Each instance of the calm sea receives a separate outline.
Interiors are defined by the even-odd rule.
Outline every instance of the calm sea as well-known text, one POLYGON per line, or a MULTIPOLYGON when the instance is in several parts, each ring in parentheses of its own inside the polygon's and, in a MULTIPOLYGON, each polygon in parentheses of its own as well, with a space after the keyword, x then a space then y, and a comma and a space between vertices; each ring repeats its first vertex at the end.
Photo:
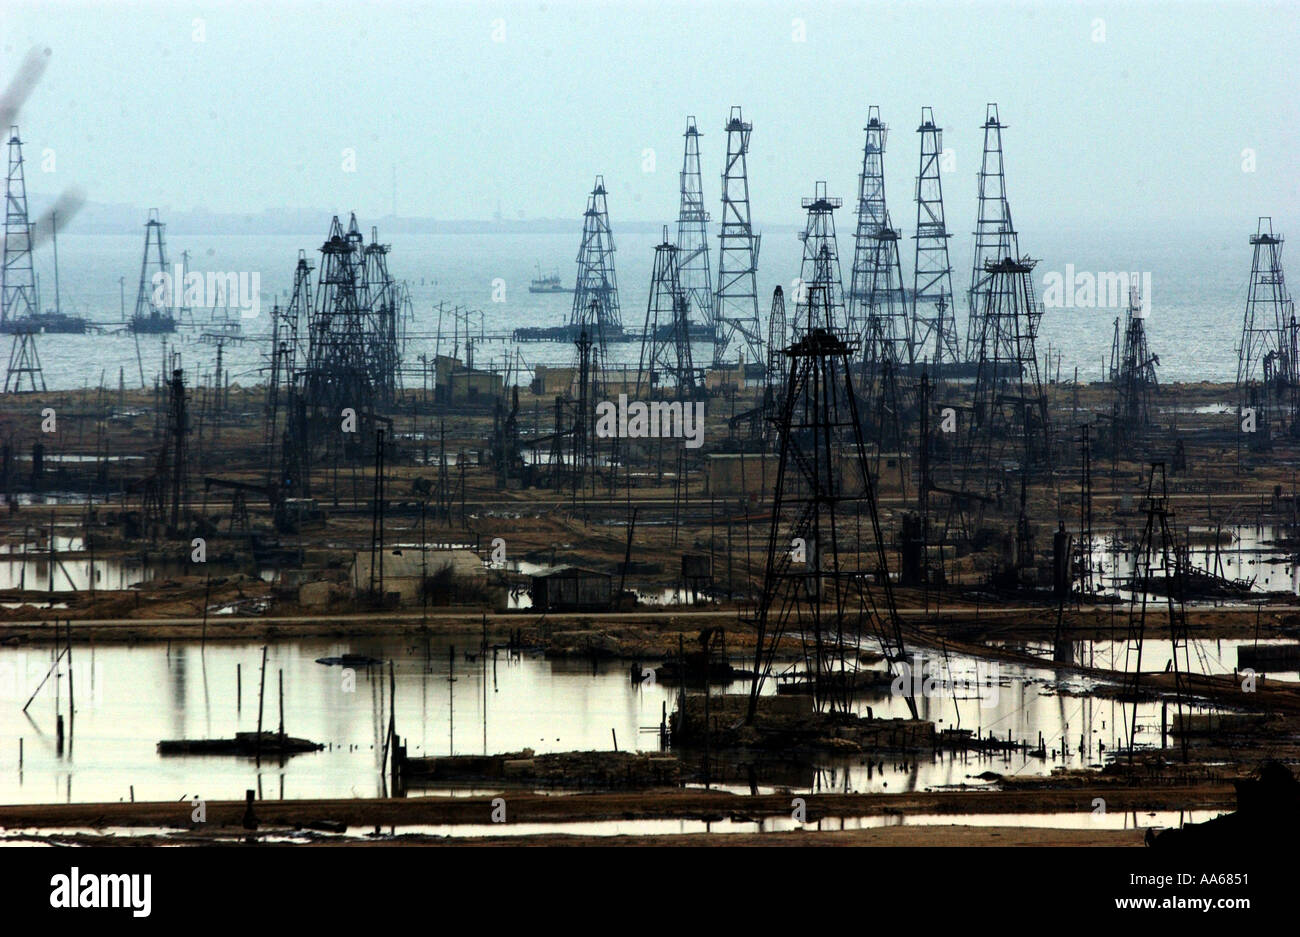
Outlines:
MULTIPOLYGON (((1050 233, 1021 232, 1021 251, 1039 259, 1034 281, 1041 299, 1046 275, 1072 264, 1077 275, 1124 270, 1150 274, 1149 340, 1163 381, 1232 380, 1251 259, 1252 220, 1246 218, 1240 229, 1193 234, 1175 231, 1050 233)), ((444 303, 441 352, 453 350, 452 305, 482 309, 485 331, 502 335, 519 326, 563 324, 570 313, 571 294, 531 294, 526 290, 538 264, 544 272, 558 268, 567 286, 573 283, 580 230, 567 234, 416 234, 391 237, 390 272, 410 283, 415 308, 405 360, 412 366, 438 346, 439 302, 444 303), (494 280, 504 281, 503 301, 494 301, 494 280)), ((117 384, 121 372, 129 386, 139 386, 141 370, 150 386, 162 367, 164 349, 178 351, 190 382, 211 373, 217 352, 193 331, 166 337, 141 336, 138 343, 123 327, 120 279, 124 278, 126 315, 133 311, 143 240, 139 234, 63 236, 59 241, 62 308, 103 324, 109 334, 42 336, 37 343, 46 381, 52 389, 117 384)), ((225 347, 224 362, 236 384, 264 381, 270 304, 286 299, 299 249, 316 261, 327 223, 317 233, 298 236, 167 235, 168 260, 176 263, 188 249, 191 270, 260 273, 262 310, 259 316, 243 322, 244 342, 225 347)), ((1100 379, 1120 307, 1048 308, 1042 326, 1038 353, 1059 352, 1061 378, 1100 379)), ((619 233, 615 217, 616 267, 625 325, 643 325, 656 234, 619 233)), ((788 285, 798 274, 802 246, 794 229, 785 227, 764 232, 759 263, 760 296, 768 297, 776 284, 788 285)), ((965 289, 970 277, 971 238, 963 230, 950 240, 960 336, 965 336, 965 289)), ((520 346, 523 365, 570 363, 574 350, 565 344, 539 343, 520 346)), ((487 341, 475 347, 476 365, 501 364, 515 349, 503 341, 487 341)), ((37 257, 44 306, 53 308, 53 267, 48 244, 37 257)), ((847 282, 852 260, 852 216, 839 217, 841 265, 847 282)), ((640 347, 626 343, 611 350, 615 361, 636 361, 640 347)), ((904 275, 911 286, 912 242, 904 230, 904 275)), ((760 318, 766 326, 767 299, 760 300, 760 318)), ((696 360, 707 361, 708 350, 700 347, 696 360)), ((716 236, 710 255, 716 265, 716 236)))

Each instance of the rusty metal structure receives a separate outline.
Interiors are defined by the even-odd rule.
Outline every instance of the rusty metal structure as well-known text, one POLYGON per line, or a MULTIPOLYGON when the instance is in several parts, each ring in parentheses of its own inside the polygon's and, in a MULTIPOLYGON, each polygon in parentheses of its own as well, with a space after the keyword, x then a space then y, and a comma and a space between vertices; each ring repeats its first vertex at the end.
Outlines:
POLYGON ((1020 258, 1018 243, 1007 198, 1002 143, 1002 131, 1007 126, 1000 121, 996 103, 987 104, 981 167, 978 176, 978 209, 970 284, 967 295, 969 316, 967 325, 966 358, 975 362, 984 331, 982 319, 984 303, 991 275, 989 265, 1010 258, 1020 258))
POLYGON ((615 247, 609 220, 606 191, 603 176, 597 175, 584 214, 583 234, 576 261, 578 269, 569 326, 575 334, 587 325, 592 338, 603 349, 606 342, 615 340, 621 335, 623 328, 614 261, 615 247), (589 321, 589 314, 594 306, 594 320, 589 321))
POLYGON ((1273 428, 1300 434, 1300 376, 1297 372, 1297 326, 1293 302, 1286 287, 1281 258, 1284 238, 1274 232, 1271 217, 1259 217, 1256 234, 1250 237, 1253 253, 1239 351, 1236 381, 1240 422, 1252 449, 1268 448, 1273 428))
POLYGON ((1151 352, 1145 330, 1146 313, 1139 286, 1131 285, 1128 305, 1121 335, 1119 321, 1116 320, 1116 338, 1112 352, 1111 378, 1115 393, 1115 400, 1112 413, 1114 428, 1113 438, 1115 446, 1123 446, 1134 440, 1149 428, 1153 414, 1153 397, 1158 388, 1156 368, 1160 358, 1151 352))
POLYGON ((637 397, 657 397, 667 391, 673 399, 692 400, 704 397, 704 376, 693 364, 690 336, 690 297, 680 278, 680 249, 668 240, 668 230, 664 228, 662 242, 656 247, 637 375, 636 393, 637 397))
POLYGON ((715 329, 713 365, 717 367, 737 362, 744 348, 750 364, 760 364, 764 361, 762 337, 760 331, 756 274, 761 238, 753 232, 751 217, 747 163, 752 124, 743 120, 741 108, 733 105, 725 129, 727 133, 727 155, 721 182, 722 209, 718 234, 719 241, 717 279, 713 321, 715 329))
POLYGON ((913 360, 910 319, 898 247, 900 232, 892 226, 886 200, 884 162, 888 131, 880 116, 879 107, 872 105, 869 111, 859 184, 854 256, 848 300, 848 326, 850 333, 861 338, 864 382, 873 385, 883 370, 898 372, 900 365, 909 367, 913 360))
POLYGON ((799 286, 799 293, 796 297, 796 315, 792 326, 795 338, 801 332, 820 328, 843 334, 848 327, 833 211, 843 206, 840 198, 828 196, 826 182, 818 180, 815 184, 813 196, 802 199, 801 205, 807 213, 805 227, 800 236, 803 246, 799 286))
POLYGON ((957 330, 948 243, 951 236, 946 225, 940 166, 943 153, 942 130, 935 122, 932 108, 923 106, 921 122, 916 132, 920 135, 920 159, 916 182, 916 228, 913 236, 915 249, 913 273, 911 343, 915 362, 926 361, 931 372, 939 379, 962 360, 957 330))
MULTIPOLYGON (((863 638, 874 635, 891 666, 903 664, 905 652, 863 434, 852 383, 850 357, 854 350, 840 333, 823 325, 834 320, 834 292, 824 276, 807 285, 803 327, 783 354, 788 366, 784 392, 776 423, 778 461, 762 586, 752 620, 756 635, 755 672, 751 684, 746 721, 753 722, 763 686, 772 676, 778 647, 786 634, 796 632, 801 636, 804 663, 818 710, 839 713, 851 713, 861 681, 860 654, 863 638), (864 512, 870 524, 858 542, 847 536, 855 517, 861 520, 864 512)), ((916 705, 909 689, 906 698, 915 718, 916 705)))
POLYGON ((714 296, 708 240, 708 224, 710 216, 704 205, 699 146, 700 135, 694 116, 689 116, 684 134, 683 166, 680 175, 680 198, 676 232, 677 265, 679 281, 688 303, 688 320, 691 334, 714 339, 714 296))

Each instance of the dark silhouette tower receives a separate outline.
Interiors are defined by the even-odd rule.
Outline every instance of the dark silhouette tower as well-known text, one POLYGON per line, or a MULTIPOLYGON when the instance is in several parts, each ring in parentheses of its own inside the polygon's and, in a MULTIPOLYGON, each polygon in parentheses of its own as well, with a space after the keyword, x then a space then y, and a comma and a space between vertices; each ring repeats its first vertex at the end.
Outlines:
POLYGON ((968 294, 967 359, 974 362, 984 329, 981 320, 982 306, 991 274, 988 265, 1009 258, 1018 259, 1020 254, 1006 193, 1001 131, 1007 126, 1000 122, 996 103, 987 104, 981 168, 978 175, 978 209, 971 280, 968 294))
POLYGON ((803 243, 799 290, 796 300, 796 314, 791 338, 797 338, 800 333, 819 327, 842 333, 847 327, 841 272, 833 211, 842 206, 842 200, 836 197, 828 197, 824 180, 815 183, 815 196, 802 199, 801 203, 807 214, 805 228, 799 237, 803 243))
POLYGON ((1158 387, 1156 368, 1160 359, 1150 351, 1145 330, 1145 314, 1140 288, 1131 284, 1117 364, 1113 367, 1115 444, 1121 447, 1133 441, 1150 427, 1152 414, 1152 398, 1158 387))
POLYGON ((861 337, 867 374, 872 381, 887 361, 896 372, 900 363, 911 363, 910 326, 898 248, 899 232, 892 227, 886 201, 884 167, 887 127, 881 120, 878 106, 870 106, 860 178, 854 256, 848 305, 848 326, 852 335, 861 337))
POLYGON ((267 456, 267 483, 270 490, 286 496, 307 496, 310 490, 308 447, 303 405, 299 397, 296 382, 298 365, 304 356, 300 343, 303 330, 312 321, 313 313, 311 266, 304 251, 300 251, 294 275, 292 295, 286 308, 274 307, 272 314, 272 358, 266 405, 265 441, 267 456))
POLYGON ((0 270, 0 327, 6 327, 18 320, 35 315, 39 310, 39 305, 32 252, 32 230, 29 218, 21 140, 17 126, 12 126, 8 143, 8 164, 3 253, 3 266, 0 270))
POLYGON ((957 332, 948 244, 949 234, 946 225, 939 161, 942 153, 942 129, 936 125, 931 107, 923 107, 920 127, 920 161, 916 183, 916 203, 917 211, 912 309, 912 347, 917 361, 927 361, 936 377, 942 378, 944 370, 960 361, 960 346, 957 332))
MULTIPOLYGON (((1284 237, 1273 232, 1271 217, 1260 217, 1256 233, 1249 239, 1253 247, 1252 265, 1242 329, 1236 383, 1239 409, 1255 409, 1253 432, 1250 439, 1252 448, 1267 448, 1271 426, 1297 428, 1297 329, 1293 303, 1286 288, 1281 257, 1284 237)), ((1242 424, 1248 423, 1248 415, 1243 412, 1238 415, 1242 424)))
MULTIPOLYGON (((820 324, 835 319, 831 286, 824 278, 807 284, 806 320, 815 324, 798 334, 783 354, 789 366, 776 426, 779 456, 762 589, 755 610, 756 664, 746 719, 754 721, 762 687, 771 674, 777 650, 785 633, 796 630, 802 637, 805 664, 819 711, 851 712, 855 701, 862 639, 874 633, 892 667, 903 660, 905 650, 886 559, 885 548, 850 372, 851 347, 837 332, 820 324), (866 513, 870 528, 862 532, 862 544, 848 534, 852 520, 866 513)), ((915 718, 916 707, 909 691, 907 698, 915 718)))
POLYGON ((694 116, 689 116, 684 137, 683 167, 680 176, 680 200, 676 234, 677 266, 680 283, 687 297, 690 320, 713 330, 714 306, 713 289, 707 232, 710 216, 704 206, 699 148, 699 135, 694 116))
POLYGON ((591 339, 600 345, 602 356, 605 343, 623 331, 614 263, 615 247, 609 221, 606 192, 603 177, 598 175, 585 209, 582 240, 576 261, 578 268, 570 324, 576 334, 586 322, 591 339), (596 314, 594 323, 587 321, 594 301, 596 314))
POLYGON ((165 333, 175 331, 175 317, 167 310, 171 303, 183 294, 183 284, 172 283, 171 295, 165 298, 165 303, 154 303, 154 276, 160 274, 170 279, 174 273, 168 266, 165 243, 165 225, 160 221, 158 209, 150 209, 146 226, 146 236, 135 309, 129 325, 133 331, 141 333, 165 333))
POLYGON ((689 297, 680 280, 679 248, 668 241, 668 230, 664 228, 662 243, 656 247, 637 377, 636 396, 646 398, 657 398, 667 390, 674 399, 693 400, 703 395, 703 382, 694 369, 689 334, 689 297))
POLYGON ((346 233, 336 215, 326 240, 320 248, 321 257, 313 315, 310 322, 308 359, 302 376, 305 402, 313 412, 316 438, 323 438, 330 448, 345 441, 337 430, 343 410, 355 411, 357 426, 347 441, 365 439, 373 433, 370 423, 377 394, 368 359, 367 292, 364 276, 364 244, 353 215, 346 233))
POLYGON ((1025 490, 1029 478, 1050 474, 1051 432, 1045 391, 1040 376, 1035 342, 1043 310, 1035 295, 1031 275, 1033 260, 1008 258, 988 263, 978 307, 981 330, 975 349, 978 365, 973 397, 972 420, 962 482, 963 492, 992 497, 999 474, 1013 465, 1019 477, 1021 514, 1025 506, 1025 490))
POLYGON ((719 228, 718 274, 714 308, 715 335, 713 361, 715 367, 735 363, 744 348, 750 363, 763 363, 763 345, 760 333, 756 272, 761 238, 752 229, 747 171, 747 158, 752 124, 743 121, 740 106, 732 106, 727 126, 727 156, 722 178, 722 215, 719 228))
POLYGON ((32 226, 29 219, 21 141, 17 126, 12 126, 9 141, 3 257, 3 266, 0 270, 0 329, 14 333, 4 385, 5 393, 22 391, 25 381, 30 391, 44 391, 46 387, 36 346, 34 317, 39 311, 39 299, 32 255, 32 226))

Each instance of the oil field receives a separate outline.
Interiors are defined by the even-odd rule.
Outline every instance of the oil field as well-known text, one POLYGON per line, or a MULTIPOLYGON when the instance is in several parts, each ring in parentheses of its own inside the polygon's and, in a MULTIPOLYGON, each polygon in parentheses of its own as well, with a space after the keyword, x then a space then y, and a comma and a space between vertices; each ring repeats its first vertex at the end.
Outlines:
MULTIPOLYGON (((1019 171, 1051 151, 1023 88, 973 107, 914 97, 891 112, 865 92, 838 89, 855 122, 818 131, 820 164, 782 163, 799 182, 798 227, 765 244, 750 204, 772 217, 772 162, 751 186, 751 147, 780 150, 801 128, 762 120, 737 82, 722 108, 661 99, 681 138, 654 140, 678 199, 636 206, 580 145, 549 155, 595 182, 564 192, 563 265, 551 274, 527 241, 511 242, 539 311, 506 317, 491 295, 524 289, 515 277, 482 283, 468 302, 402 231, 394 167, 391 214, 342 206, 248 269, 215 273, 196 247, 173 252, 166 208, 139 212, 102 284, 69 288, 92 235, 77 230, 99 195, 43 176, 42 85, 79 64, 16 33, 5 56, 6 202, 1 330, 9 348, 0 421, 0 844, 790 844, 1236 846, 1300 819, 1300 328, 1284 273, 1284 234, 1297 227, 1293 158, 1285 199, 1235 204, 1226 249, 1197 257, 1224 286, 1200 334, 1211 355, 1155 333, 1162 283, 1145 256, 1109 256, 1110 272, 1046 271, 1035 240, 1053 206, 1019 198, 1019 171), (1049 329, 1086 306, 1094 360, 1049 329), (619 211, 640 217, 640 257, 629 265, 619 211)), ((470 254, 490 235, 465 232, 449 242, 470 254)), ((1203 182, 1184 179, 1189 212, 1203 182)))

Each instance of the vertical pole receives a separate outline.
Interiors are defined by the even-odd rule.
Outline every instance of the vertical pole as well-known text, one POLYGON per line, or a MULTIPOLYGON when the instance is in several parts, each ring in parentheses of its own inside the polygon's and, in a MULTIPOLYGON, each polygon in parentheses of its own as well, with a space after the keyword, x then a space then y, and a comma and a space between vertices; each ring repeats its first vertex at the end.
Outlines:
POLYGON ((260 763, 262 743, 263 709, 265 674, 267 655, 267 646, 265 644, 262 650, 262 661, 259 688, 259 702, 256 739, 255 746, 256 765, 260 768, 260 763))

